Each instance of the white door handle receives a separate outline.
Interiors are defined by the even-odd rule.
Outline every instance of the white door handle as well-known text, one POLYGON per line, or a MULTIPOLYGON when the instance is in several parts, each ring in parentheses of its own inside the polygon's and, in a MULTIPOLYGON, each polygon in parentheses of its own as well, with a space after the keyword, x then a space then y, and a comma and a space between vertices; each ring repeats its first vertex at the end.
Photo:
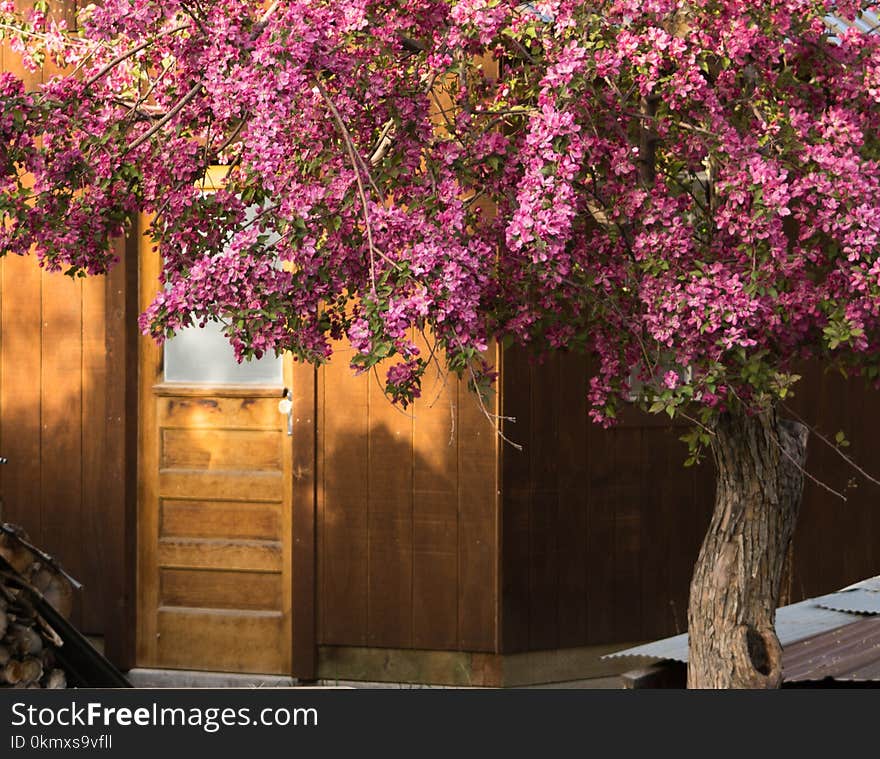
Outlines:
POLYGON ((293 406, 291 394, 288 388, 284 388, 282 395, 282 399, 279 401, 278 408, 279 413, 287 415, 287 432, 288 436, 293 436, 293 423, 292 412, 293 406))

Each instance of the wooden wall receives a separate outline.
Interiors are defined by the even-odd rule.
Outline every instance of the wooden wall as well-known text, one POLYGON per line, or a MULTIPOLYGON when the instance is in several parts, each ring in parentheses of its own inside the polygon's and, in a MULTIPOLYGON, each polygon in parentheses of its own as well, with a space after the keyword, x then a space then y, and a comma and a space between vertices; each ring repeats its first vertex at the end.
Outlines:
POLYGON ((581 356, 557 356, 538 366, 520 349, 505 351, 502 392, 504 415, 517 419, 505 427, 508 437, 523 445, 521 453, 506 445, 502 452, 503 526, 503 610, 502 649, 505 653, 623 641, 635 641, 684 631, 686 624, 686 592, 692 566, 707 522, 712 495, 709 467, 682 468, 684 447, 659 419, 629 415, 611 430, 604 430, 587 420, 587 361, 581 356))
POLYGON ((880 573, 880 486, 866 480, 831 447, 819 440, 817 432, 832 442, 837 431, 843 431, 851 444, 842 451, 870 475, 880 481, 880 446, 877 439, 880 426, 880 391, 869 387, 859 378, 844 380, 839 374, 812 367, 803 369, 805 379, 798 386, 792 409, 815 429, 809 440, 806 469, 820 481, 845 495, 846 503, 815 482, 806 480, 802 509, 794 540, 795 556, 792 589, 794 600, 832 591, 851 583, 880 573))
MULTIPOLYGON (((584 357, 561 355, 537 366, 520 350, 505 352, 502 395, 504 413, 518 420, 506 427, 508 436, 525 446, 521 453, 506 445, 502 450, 502 652, 508 652, 645 640, 685 632, 687 596, 691 572, 711 511, 714 489, 711 460, 696 468, 683 468, 686 446, 678 440, 684 429, 672 427, 662 417, 626 412, 618 426, 606 431, 588 421, 586 399, 588 368, 584 357)), ((795 541, 792 600, 823 594, 880 571, 880 487, 861 480, 857 489, 848 491, 846 504, 808 480, 795 541)), ((880 480, 880 449, 873 440, 876 420, 880 421, 880 393, 866 388, 861 380, 846 381, 809 366, 792 405, 795 411, 831 439, 842 428, 853 443, 847 451, 880 480)), ((810 442, 807 469, 819 480, 841 491, 857 473, 813 435, 810 442)))
MULTIPOLYGON (((10 461, 0 469, 0 495, 3 520, 23 525, 35 543, 52 554, 86 586, 76 599, 73 620, 84 632, 99 634, 108 631, 108 652, 118 663, 125 663, 130 644, 126 640, 130 624, 128 599, 133 583, 125 558, 133 543, 132 524, 126 521, 127 510, 133 509, 134 465, 134 416, 129 412, 134 386, 126 378, 137 376, 134 347, 136 304, 127 294, 136 291, 137 266, 125 266, 127 246, 120 241, 116 249, 121 262, 109 276, 76 280, 42 271, 33 258, 12 256, 0 258, 0 454, 10 461)), ((34 87, 54 73, 50 64, 40 73, 25 72, 18 56, 0 44, 0 71, 9 71, 21 77, 27 87, 34 87)), ((56 13, 73 22, 77 2, 55 2, 56 13)), ((33 6, 23 0, 17 0, 16 7, 33 6)))
POLYGON ((496 488, 497 438, 474 400, 454 378, 444 383, 435 377, 426 377, 423 396, 405 413, 389 405, 373 373, 355 377, 348 366, 350 353, 341 347, 329 365, 318 371, 317 540, 317 638, 320 645, 483 651, 496 651, 497 617, 496 488))
POLYGON ((124 417, 124 367, 117 360, 124 356, 124 339, 114 334, 124 322, 124 308, 117 307, 113 294, 121 295, 125 273, 121 266, 112 276, 75 280, 40 270, 35 259, 10 256, 0 260, 0 453, 10 461, 0 469, 0 492, 3 520, 22 525, 36 544, 60 560, 64 567, 86 587, 77 596, 73 620, 85 633, 103 633, 107 616, 117 612, 113 584, 119 579, 120 555, 124 551, 123 526, 126 467, 122 424, 124 417), (115 347, 108 353, 108 336, 115 347))

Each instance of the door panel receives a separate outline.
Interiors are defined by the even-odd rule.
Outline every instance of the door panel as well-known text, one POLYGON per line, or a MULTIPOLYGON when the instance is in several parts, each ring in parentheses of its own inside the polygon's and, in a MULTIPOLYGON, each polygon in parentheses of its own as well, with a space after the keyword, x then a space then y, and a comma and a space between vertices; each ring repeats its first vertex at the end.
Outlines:
POLYGON ((257 673, 275 673, 286 672, 287 668, 280 664, 280 653, 288 648, 289 638, 282 614, 274 611, 255 611, 245 610, 225 611, 195 608, 168 607, 159 609, 158 616, 157 666, 172 668, 216 670, 257 673))
POLYGON ((161 427, 161 445, 160 470, 237 471, 279 472, 282 468, 283 444, 277 430, 213 429, 173 428, 161 427))

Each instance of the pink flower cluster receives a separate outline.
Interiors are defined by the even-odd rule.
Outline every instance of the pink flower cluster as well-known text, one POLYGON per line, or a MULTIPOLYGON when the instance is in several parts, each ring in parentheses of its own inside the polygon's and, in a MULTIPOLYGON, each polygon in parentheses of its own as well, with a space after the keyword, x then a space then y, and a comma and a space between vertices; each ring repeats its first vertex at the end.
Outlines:
POLYGON ((599 359, 589 392, 596 420, 610 424, 621 401, 672 412, 689 403, 716 410, 735 398, 756 407, 774 402, 799 359, 816 355, 877 377, 880 322, 880 37, 851 22, 864 10, 862 3, 825 0, 600 0, 596 2, 287 0, 266 4, 242 0, 187 4, 171 0, 110 0, 83 10, 75 34, 46 14, 18 15, 11 3, 0 3, 0 17, 16 49, 34 66, 49 56, 68 70, 29 93, 11 75, 0 75, 0 246, 5 254, 35 250, 45 266, 76 273, 104 271, 112 261, 109 242, 136 213, 149 213, 164 262, 161 288, 141 324, 158 338, 181 326, 220 317, 240 357, 290 349, 302 360, 324 361, 334 340, 349 339, 358 372, 391 358, 386 387, 404 405, 418 395, 420 378, 434 356, 478 386, 494 376, 481 357, 490 339, 508 337, 541 350, 583 348, 599 359), (223 190, 206 192, 199 182, 209 164, 230 165, 223 190), (420 354, 415 336, 431 332, 438 350, 420 354))

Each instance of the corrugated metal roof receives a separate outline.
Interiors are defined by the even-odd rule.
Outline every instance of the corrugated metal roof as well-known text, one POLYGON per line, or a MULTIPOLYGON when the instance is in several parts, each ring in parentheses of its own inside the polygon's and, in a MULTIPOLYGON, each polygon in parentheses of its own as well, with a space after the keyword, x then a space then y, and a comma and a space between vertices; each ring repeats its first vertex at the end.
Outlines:
MULTIPOLYGON (((818 606, 812 598, 778 609, 776 619, 776 630, 780 643, 785 646, 797 641, 855 622, 859 618, 852 614, 836 611, 818 606)), ((629 656, 646 657, 658 660, 674 660, 687 663, 688 657, 688 634, 679 635, 610 654, 606 658, 629 656)))
POLYGON ((863 11, 859 17, 851 24, 843 19, 833 15, 830 15, 825 18, 826 22, 831 29, 843 32, 847 30, 850 26, 854 26, 864 33, 875 33, 880 31, 880 18, 875 11, 863 11))
MULTIPOLYGON (((874 33, 880 31, 880 18, 875 10, 864 10, 852 23, 833 14, 826 16, 825 21, 828 27, 834 31, 844 32, 853 25, 864 33, 874 33)), ((528 12, 539 17, 542 22, 552 22, 555 18, 543 10, 539 11, 532 2, 524 2, 517 6, 518 10, 528 12)))
POLYGON ((861 588, 856 588, 831 594, 815 599, 817 605, 827 609, 858 614, 880 614, 880 592, 861 588))
POLYGON ((679 635, 605 655, 601 658, 634 657, 643 657, 658 660, 673 660, 687 663, 688 657, 688 634, 679 635))
POLYGON ((836 592, 840 593, 855 589, 865 589, 880 592, 880 575, 878 575, 858 582, 844 588, 836 592))
POLYGON ((783 652, 783 679, 787 682, 819 681, 828 678, 841 681, 870 681, 880 679, 880 617, 861 617, 851 623, 787 646, 783 652))

